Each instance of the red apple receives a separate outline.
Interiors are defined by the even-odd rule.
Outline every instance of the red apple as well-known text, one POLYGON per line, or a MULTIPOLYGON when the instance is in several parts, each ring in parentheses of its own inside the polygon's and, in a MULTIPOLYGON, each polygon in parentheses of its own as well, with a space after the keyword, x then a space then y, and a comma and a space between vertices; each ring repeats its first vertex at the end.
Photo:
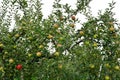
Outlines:
POLYGON ((75 16, 73 16, 75 15, 71 16, 72 20, 75 20, 75 16))
POLYGON ((17 70, 21 70, 22 69, 22 65, 20 64, 19 63, 16 67, 17 70))

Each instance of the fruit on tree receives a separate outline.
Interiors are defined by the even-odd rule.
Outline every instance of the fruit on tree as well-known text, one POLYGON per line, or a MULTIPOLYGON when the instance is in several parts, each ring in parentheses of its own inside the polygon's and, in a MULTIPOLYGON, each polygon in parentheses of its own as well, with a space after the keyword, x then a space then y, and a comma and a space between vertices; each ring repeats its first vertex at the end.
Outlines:
POLYGON ((96 34, 92 37, 97 38, 98 35, 96 34))
POLYGON ((94 64, 90 64, 89 66, 91 69, 95 68, 95 65, 94 64))
POLYGON ((94 47, 98 47, 96 46, 98 45, 95 41, 93 45, 94 47))
POLYGON ((33 39, 33 37, 29 37, 26 39, 31 40, 33 39))
POLYGON ((106 62, 105 67, 110 68, 111 67, 108 62, 107 64, 106 62))
POLYGON ((19 37, 20 35, 19 34, 15 34, 15 37, 19 37))
POLYGON ((12 59, 13 58, 9 59, 9 63, 13 63, 15 61, 12 59))
POLYGON ((23 65, 20 64, 16 65, 16 69, 19 70, 23 69, 22 68, 22 66, 23 65))
POLYGON ((60 16, 60 21, 62 21, 64 19, 63 16, 60 16))
POLYGON ((110 80, 110 78, 107 74, 105 77, 105 80, 110 80))
POLYGON ((62 45, 58 43, 57 46, 57 47, 61 47, 62 45))
POLYGON ((0 47, 3 47, 4 46, 1 42, 0 45, 0 47))
POLYGON ((108 24, 113 25, 113 22, 108 22, 108 24))
POLYGON ((70 27, 74 28, 76 26, 74 25, 76 24, 72 23, 71 22, 70 27))
POLYGON ((89 41, 85 41, 85 45, 89 45, 91 43, 89 41))
POLYGON ((75 16, 73 14, 71 17, 72 20, 75 20, 75 16))
POLYGON ((52 39, 53 37, 50 33, 47 37, 48 39, 52 39))
POLYGON ((29 53, 28 56, 29 57, 31 57, 33 55, 29 53))
POLYGON ((58 64, 58 68, 61 69, 62 69, 63 65, 62 67, 62 64, 58 64))
POLYGON ((14 45, 13 48, 16 49, 17 47, 18 46, 14 45))
POLYGON ((0 66, 0 71, 3 71, 4 70, 2 66, 0 66))
POLYGON ((115 29, 112 25, 109 29, 110 31, 114 31, 115 29))
POLYGON ((79 35, 84 35, 84 32, 82 31, 78 32, 81 34, 79 35))
POLYGON ((45 46, 41 45, 39 47, 40 49, 44 47, 45 46))
POLYGON ((56 57, 59 56, 59 52, 55 52, 54 54, 56 57))
POLYGON ((1 42, 0 45, 0 47, 3 47, 4 46, 1 42))
POLYGON ((120 70, 120 67, 118 65, 113 68, 116 70, 120 70))
POLYGON ((58 28, 59 26, 56 22, 53 26, 54 28, 58 28))
POLYGON ((62 40, 65 38, 61 37, 58 39, 62 41, 62 40))
POLYGON ((37 52, 36 55, 38 57, 39 57, 43 54, 41 52, 37 52))

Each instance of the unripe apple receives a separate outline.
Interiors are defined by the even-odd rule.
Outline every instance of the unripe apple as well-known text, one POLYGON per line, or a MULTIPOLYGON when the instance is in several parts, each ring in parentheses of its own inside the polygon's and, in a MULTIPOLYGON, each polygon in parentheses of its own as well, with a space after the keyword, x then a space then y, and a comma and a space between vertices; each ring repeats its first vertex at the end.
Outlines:
POLYGON ((0 47, 3 47, 4 46, 1 42, 0 45, 0 47))
POLYGON ((107 74, 105 77, 105 80, 110 80, 110 78, 107 74))
POLYGON ((97 38, 98 35, 96 34, 92 37, 97 38))
POLYGON ((53 37, 53 36, 49 34, 47 37, 48 39, 52 39, 53 37))
POLYGON ((71 17, 72 20, 75 20, 75 16, 73 14, 71 17))
POLYGON ((40 49, 44 47, 45 46, 41 45, 39 47, 40 49))
POLYGON ((62 69, 63 65, 62 67, 62 64, 59 64, 58 67, 60 69, 62 69))
POLYGON ((54 28, 58 28, 59 26, 56 22, 53 26, 54 28))
POLYGON ((89 45, 91 43, 89 41, 85 41, 85 45, 89 45))
POLYGON ((81 34, 79 35, 84 35, 84 32, 82 31, 78 32, 81 34))
POLYGON ((37 56, 39 57, 43 54, 41 52, 37 52, 36 55, 37 56))
POLYGON ((112 25, 109 29, 110 31, 114 31, 115 29, 112 25))
POLYGON ((33 39, 33 37, 29 37, 26 39, 31 40, 33 39))
POLYGON ((31 57, 33 55, 29 53, 28 56, 29 57, 31 57))
POLYGON ((13 48, 16 49, 17 47, 18 46, 14 45, 13 48))
POLYGON ((55 52, 54 54, 56 57, 59 56, 59 52, 55 52))
POLYGON ((59 40, 63 40, 65 38, 61 37, 60 36, 59 40))
POLYGON ((13 63, 15 61, 12 59, 13 58, 9 59, 9 63, 13 63))
POLYGON ((3 71, 4 70, 3 67, 0 67, 0 71, 3 71))
POLYGON ((94 64, 90 64, 89 66, 91 69, 95 68, 95 65, 94 64))
POLYGON ((99 46, 98 45, 96 42, 92 45, 95 47, 99 46))
POLYGON ((21 35, 17 34, 16 33, 15 37, 19 37, 21 35))
POLYGON ((108 24, 113 25, 113 22, 108 22, 108 24))
POLYGON ((118 65, 113 68, 116 70, 120 70, 120 67, 118 65))
POLYGON ((108 62, 107 64, 106 62, 105 67, 110 68, 111 67, 108 62))
POLYGON ((70 27, 74 28, 76 26, 74 25, 76 24, 72 23, 71 22, 70 27))

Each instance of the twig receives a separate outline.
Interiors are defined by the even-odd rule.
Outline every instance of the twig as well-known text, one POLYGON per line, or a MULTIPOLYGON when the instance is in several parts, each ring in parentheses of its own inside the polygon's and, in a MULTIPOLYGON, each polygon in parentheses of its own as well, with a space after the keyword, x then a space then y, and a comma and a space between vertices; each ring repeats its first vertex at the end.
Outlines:
MULTIPOLYGON (((100 66, 99 71, 98 78, 100 78, 103 65, 103 62, 100 66)), ((102 61, 104 61, 105 57, 105 55, 102 56, 102 61)))

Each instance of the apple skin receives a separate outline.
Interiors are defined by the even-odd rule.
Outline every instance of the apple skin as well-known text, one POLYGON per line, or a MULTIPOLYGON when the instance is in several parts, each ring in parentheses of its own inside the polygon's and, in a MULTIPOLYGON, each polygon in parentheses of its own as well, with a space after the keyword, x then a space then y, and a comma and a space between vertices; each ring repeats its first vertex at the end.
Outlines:
POLYGON ((76 26, 74 25, 76 24, 72 23, 71 22, 70 27, 74 28, 76 26))
POLYGON ((39 57, 43 54, 41 52, 37 52, 36 55, 38 57, 39 57))
POLYGON ((9 59, 9 63, 13 63, 15 61, 13 59, 9 59))
POLYGON ((110 80, 110 78, 107 74, 105 77, 105 80, 110 80))
POLYGON ((78 32, 81 34, 79 35, 84 35, 84 32, 82 31, 78 32))
POLYGON ((57 29, 59 27, 57 23, 56 23, 52 26, 57 29))
POLYGON ((98 45, 96 42, 92 45, 95 47, 99 46, 98 45))
POLYGON ((19 70, 23 69, 22 68, 22 66, 23 65, 20 64, 16 65, 16 69, 19 70))
POLYGON ((91 69, 95 68, 95 65, 94 64, 90 64, 89 66, 91 69))
POLYGON ((59 64, 58 67, 60 69, 62 69, 63 65, 62 67, 62 64, 59 64))
POLYGON ((72 20, 75 20, 75 16, 73 14, 71 17, 72 20))
POLYGON ((19 37, 21 35, 17 34, 16 33, 15 37, 19 37))
POLYGON ((56 57, 59 56, 59 52, 55 52, 54 54, 56 57))
POLYGON ((53 36, 49 34, 47 37, 48 39, 52 39, 53 37, 53 36))
POLYGON ((60 21, 64 20, 64 17, 62 15, 60 18, 60 21))
POLYGON ((120 67, 118 65, 113 68, 116 70, 120 70, 120 67))
POLYGON ((109 28, 110 31, 114 31, 115 29, 113 26, 109 28))

